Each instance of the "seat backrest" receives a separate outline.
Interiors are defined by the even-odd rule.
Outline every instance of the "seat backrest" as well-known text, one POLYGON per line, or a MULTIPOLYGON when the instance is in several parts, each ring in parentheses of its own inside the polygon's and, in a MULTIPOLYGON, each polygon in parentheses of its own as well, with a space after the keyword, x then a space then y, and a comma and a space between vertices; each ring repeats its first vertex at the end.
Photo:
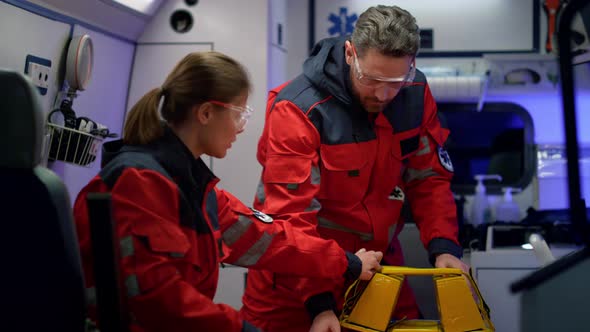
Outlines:
POLYGON ((65 185, 57 175, 48 169, 40 166, 45 119, 37 90, 26 77, 17 72, 0 69, 0 114, 1 118, 0 143, 0 209, 2 223, 0 235, 3 251, 0 303, 3 307, 1 326, 16 326, 19 331, 47 330, 56 331, 84 331, 86 307, 84 282, 70 201, 65 185))

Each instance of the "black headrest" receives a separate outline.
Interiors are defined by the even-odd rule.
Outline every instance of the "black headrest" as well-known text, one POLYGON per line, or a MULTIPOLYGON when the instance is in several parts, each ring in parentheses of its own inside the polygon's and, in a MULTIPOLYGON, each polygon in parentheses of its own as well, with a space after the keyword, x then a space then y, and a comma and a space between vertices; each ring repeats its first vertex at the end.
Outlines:
POLYGON ((40 163, 45 122, 45 117, 41 106, 39 94, 28 78, 21 73, 10 70, 0 69, 0 117, 1 121, 0 134, 0 168, 33 168, 40 163))

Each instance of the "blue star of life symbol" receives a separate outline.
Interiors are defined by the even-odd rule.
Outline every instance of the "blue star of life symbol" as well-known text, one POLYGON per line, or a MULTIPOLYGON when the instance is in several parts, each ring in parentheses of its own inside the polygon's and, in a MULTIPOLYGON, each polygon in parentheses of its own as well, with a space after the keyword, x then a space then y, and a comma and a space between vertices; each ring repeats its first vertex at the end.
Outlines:
POLYGON ((330 35, 346 35, 352 33, 354 28, 354 24, 359 16, 355 14, 348 15, 348 9, 345 7, 341 7, 339 14, 331 13, 327 20, 333 23, 332 27, 327 30, 330 35))
POLYGON ((450 157, 447 151, 441 147, 439 145, 438 150, 438 154, 439 160, 442 166, 448 171, 452 173, 454 172, 454 168, 450 157))

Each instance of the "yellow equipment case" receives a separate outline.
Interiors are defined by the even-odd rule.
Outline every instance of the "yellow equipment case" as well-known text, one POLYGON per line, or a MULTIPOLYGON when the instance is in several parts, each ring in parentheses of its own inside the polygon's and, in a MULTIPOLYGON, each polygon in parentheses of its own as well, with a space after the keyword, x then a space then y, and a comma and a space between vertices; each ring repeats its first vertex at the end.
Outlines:
POLYGON ((442 268, 413 268, 390 266, 383 266, 381 271, 375 274, 369 282, 357 281, 349 287, 346 293, 344 306, 340 319, 341 326, 353 331, 372 332, 458 332, 473 331, 493 332, 494 328, 489 316, 489 310, 482 297, 475 282, 469 274, 463 273, 460 269, 442 268), (407 276, 432 276, 434 282, 439 316, 440 320, 404 320, 392 321, 391 317, 396 304, 402 283, 407 276))

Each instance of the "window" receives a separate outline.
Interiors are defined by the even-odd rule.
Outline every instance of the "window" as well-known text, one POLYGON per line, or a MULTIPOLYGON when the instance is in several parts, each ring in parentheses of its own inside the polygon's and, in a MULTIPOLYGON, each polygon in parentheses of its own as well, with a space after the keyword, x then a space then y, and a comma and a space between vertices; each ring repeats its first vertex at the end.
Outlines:
POLYGON ((443 122, 447 125, 451 132, 446 147, 453 162, 455 174, 452 183, 452 191, 457 194, 473 194, 476 181, 472 178, 477 174, 499 174, 504 178, 502 182, 491 180, 485 182, 488 193, 497 194, 501 193, 501 188, 507 186, 524 189, 530 183, 536 168, 536 158, 534 142, 534 132, 532 120, 527 111, 519 105, 511 103, 487 103, 481 112, 476 112, 476 104, 458 103, 439 103, 438 108, 443 122))

